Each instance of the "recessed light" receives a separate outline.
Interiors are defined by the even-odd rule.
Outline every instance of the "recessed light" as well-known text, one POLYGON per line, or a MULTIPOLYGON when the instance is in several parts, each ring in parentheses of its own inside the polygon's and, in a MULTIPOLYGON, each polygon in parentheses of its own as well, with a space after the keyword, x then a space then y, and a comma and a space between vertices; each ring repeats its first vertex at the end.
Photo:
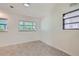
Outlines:
POLYGON ((24 6, 29 7, 30 6, 29 3, 24 3, 24 6))
POLYGON ((14 8, 14 6, 10 5, 10 8, 14 8))

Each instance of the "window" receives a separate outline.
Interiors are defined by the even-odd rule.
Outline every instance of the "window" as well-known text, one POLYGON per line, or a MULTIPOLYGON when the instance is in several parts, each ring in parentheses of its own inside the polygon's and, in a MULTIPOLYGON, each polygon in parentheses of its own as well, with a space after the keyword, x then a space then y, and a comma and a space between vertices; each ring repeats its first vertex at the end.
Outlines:
POLYGON ((32 21, 20 21, 19 24, 19 30, 22 31, 36 31, 36 27, 37 27, 36 23, 32 21))
POLYGON ((78 9, 71 11, 67 13, 63 14, 63 29, 72 29, 70 30, 75 29, 79 29, 79 9, 78 9))
POLYGON ((0 18, 0 31, 7 31, 7 19, 3 18, 0 18))

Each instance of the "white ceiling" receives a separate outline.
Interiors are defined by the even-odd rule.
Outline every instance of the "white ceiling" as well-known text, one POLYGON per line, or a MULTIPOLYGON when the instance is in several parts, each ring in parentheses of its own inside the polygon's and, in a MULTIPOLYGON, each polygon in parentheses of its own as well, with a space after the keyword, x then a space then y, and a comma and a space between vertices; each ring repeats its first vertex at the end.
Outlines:
POLYGON ((4 4, 6 3, 0 3, 0 10, 13 14, 14 14, 22 16, 43 16, 49 12, 51 11, 49 10, 53 10, 53 9, 55 5, 56 4, 50 3, 30 3, 30 6, 28 7, 26 7, 22 4, 24 3, 11 3, 13 4, 9 3, 4 4), (9 6, 11 5, 15 7, 14 8, 10 8, 9 6))

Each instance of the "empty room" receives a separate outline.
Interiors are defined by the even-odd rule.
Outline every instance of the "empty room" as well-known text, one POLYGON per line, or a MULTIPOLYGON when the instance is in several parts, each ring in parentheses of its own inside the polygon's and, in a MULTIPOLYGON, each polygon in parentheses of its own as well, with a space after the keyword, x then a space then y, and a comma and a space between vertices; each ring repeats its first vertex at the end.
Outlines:
POLYGON ((78 48, 79 42, 79 35, 78 37, 79 33, 78 34, 79 26, 79 4, 77 3, 0 3, 0 56, 79 56, 79 46, 78 48))

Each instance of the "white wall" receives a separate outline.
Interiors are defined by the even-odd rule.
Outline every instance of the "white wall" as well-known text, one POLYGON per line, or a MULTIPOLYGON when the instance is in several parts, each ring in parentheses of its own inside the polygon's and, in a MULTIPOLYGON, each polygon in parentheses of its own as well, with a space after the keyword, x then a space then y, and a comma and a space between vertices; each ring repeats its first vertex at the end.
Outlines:
MULTIPOLYGON (((0 17, 3 18, 1 17, 5 18, 4 17, 8 19, 8 31, 6 32, 0 32, 0 47, 8 45, 11 45, 21 43, 32 41, 39 40, 40 38, 40 32, 39 31, 35 32, 19 32, 18 29, 18 24, 19 20, 25 20, 23 19, 27 20, 27 16, 26 18, 24 18, 21 16, 16 15, 9 13, 8 13, 4 11, 1 11, 0 9, 0 17)), ((28 21, 30 19, 29 17, 28 21)), ((38 23, 40 22, 39 20, 38 23)), ((35 19, 34 21, 36 21, 35 19)), ((33 19, 32 18, 32 20, 33 20, 33 19)))
POLYGON ((18 24, 19 20, 25 20, 23 19, 27 20, 31 20, 31 19, 37 22, 38 24, 39 25, 41 21, 40 19, 42 19, 44 15, 48 13, 47 11, 50 11, 53 6, 51 5, 53 4, 37 4, 39 3, 35 4, 31 4, 31 6, 27 8, 28 7, 23 6, 22 2, 21 4, 16 3, 14 4, 7 4, 3 3, 5 4, 0 4, 0 17, 3 17, 4 19, 4 17, 8 19, 8 31, 6 32, 0 32, 0 47, 8 45, 11 45, 25 42, 39 40, 41 39, 40 35, 42 34, 40 31, 40 30, 36 32, 19 32, 18 29, 18 24), (13 5, 14 7, 15 8, 11 8, 8 6, 13 5), (29 17, 30 14, 31 17, 29 17))
MULTIPOLYGON (((30 41, 39 40, 40 40, 48 44, 61 50, 68 53, 68 54, 73 55, 79 55, 79 46, 78 48, 79 42, 79 35, 78 37, 79 33, 78 33, 79 31, 77 30, 63 30, 62 27, 62 15, 63 13, 73 9, 79 8, 78 6, 70 7, 69 8, 69 4, 58 4, 55 6, 56 7, 48 11, 45 15, 45 17, 42 21, 41 25, 42 31, 40 32, 41 31, 35 32, 19 32, 18 29, 18 21, 22 19, 27 19, 25 18, 24 18, 21 16, 9 13, 2 11, 0 11, 0 17, 4 17, 8 18, 8 32, 0 32, 0 47, 3 46, 14 44, 16 44, 30 41)), ((39 24, 39 21, 38 22, 39 24)))
POLYGON ((70 8, 69 4, 57 4, 54 9, 54 11, 50 11, 49 14, 49 16, 45 16, 48 18, 45 18, 42 22, 42 39, 41 40, 46 43, 61 50, 71 55, 79 55, 79 46, 78 48, 79 42, 79 30, 63 30, 62 25, 63 27, 63 23, 62 14, 68 11, 79 8, 79 5, 71 7, 70 8))

